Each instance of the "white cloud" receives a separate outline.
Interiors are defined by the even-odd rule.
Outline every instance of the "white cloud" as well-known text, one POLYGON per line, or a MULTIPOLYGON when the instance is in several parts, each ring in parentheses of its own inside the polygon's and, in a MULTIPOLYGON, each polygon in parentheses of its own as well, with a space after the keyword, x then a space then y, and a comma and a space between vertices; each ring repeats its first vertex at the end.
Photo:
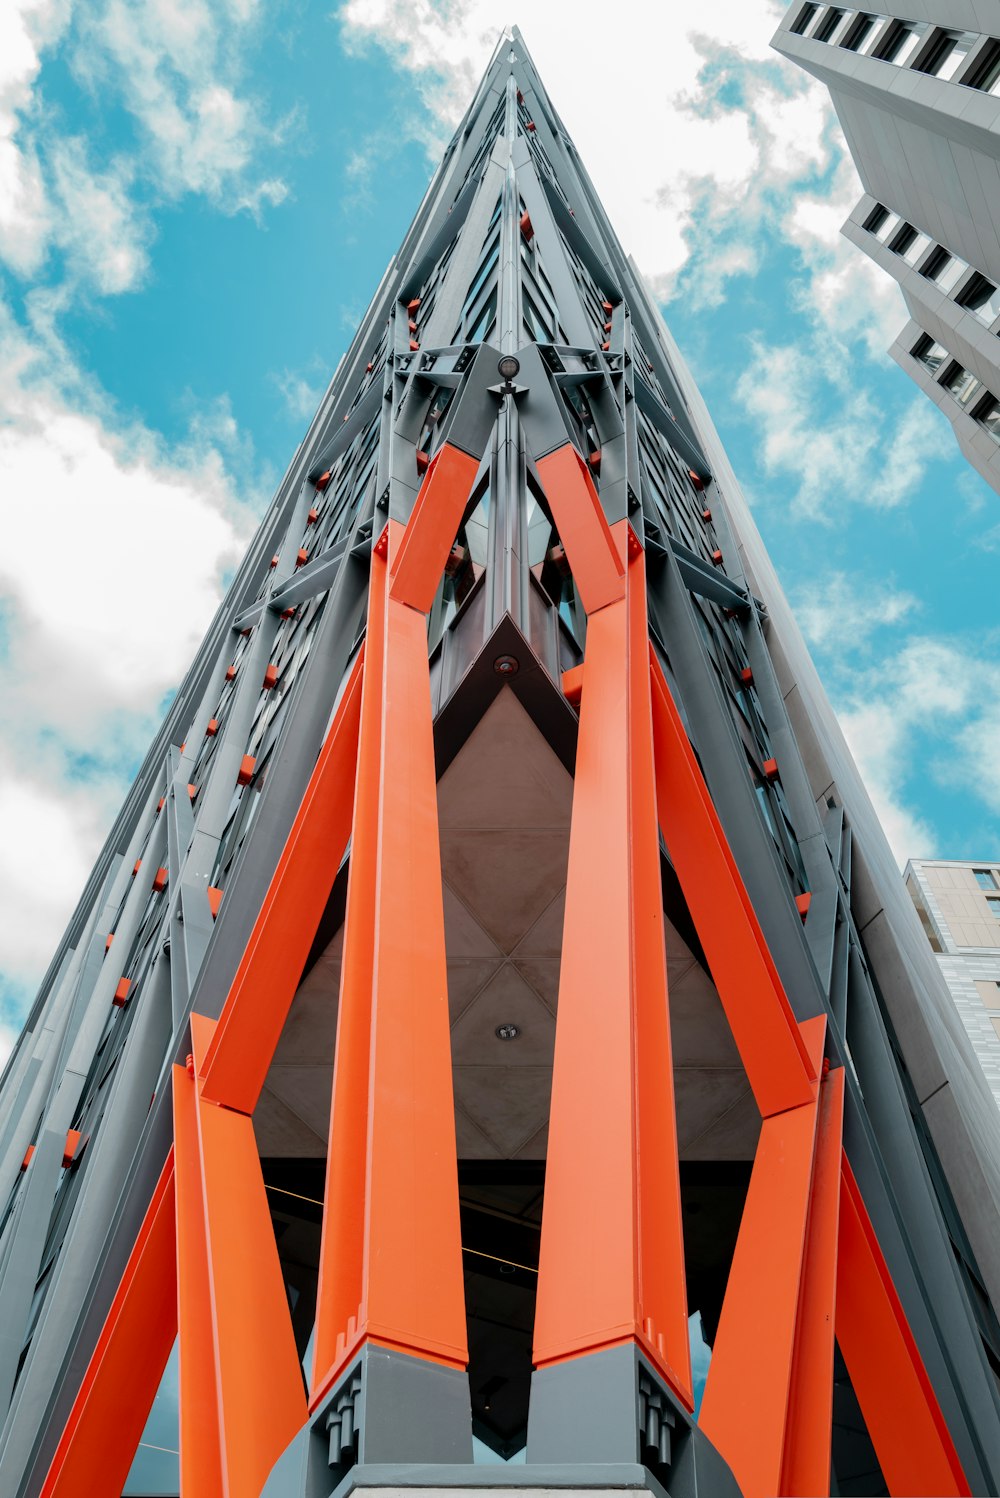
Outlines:
POLYGON ((257 146, 275 137, 255 99, 242 93, 242 49, 257 22, 258 6, 245 0, 187 0, 180 6, 169 0, 96 0, 81 18, 74 62, 78 74, 96 89, 110 85, 120 96, 145 136, 149 167, 159 188, 170 196, 189 191, 202 193, 229 210, 282 199, 284 185, 274 179, 248 187, 247 178, 257 146))
MULTIPOLYGON (((953 854, 913 805, 922 793, 921 776, 929 774, 938 785, 970 793, 992 816, 1000 815, 1000 790, 995 773, 995 747, 1000 737, 1000 660, 974 651, 961 642, 935 637, 915 636, 870 669, 853 677, 838 709, 838 718, 900 864, 911 857, 953 854)), ((983 829, 984 842, 995 839, 996 829, 983 829)))
POLYGON ((890 424, 866 387, 857 383, 853 369, 837 349, 803 343, 775 346, 756 340, 735 391, 750 419, 757 424, 760 460, 767 475, 796 482, 790 508, 802 515, 831 522, 851 503, 887 510, 905 503, 916 489, 929 462, 950 454, 952 438, 945 419, 920 394, 913 397, 898 420, 890 424))
POLYGON ((67 26, 70 9, 69 0, 6 0, 0 8, 0 255, 16 270, 26 275, 37 269, 43 258, 51 222, 35 148, 17 140, 21 115, 31 104, 33 85, 41 65, 40 52, 55 41, 67 26))
POLYGON ((315 377, 309 380, 300 372, 296 372, 286 369, 272 377, 290 415, 305 421, 311 420, 326 389, 327 380, 320 378, 318 372, 314 372, 315 377))
POLYGON ((919 600, 911 593, 898 589, 887 579, 854 577, 838 571, 813 580, 792 598, 795 617, 807 641, 817 647, 852 653, 866 648, 877 631, 900 625, 919 609, 919 600))
POLYGON ((225 401, 215 404, 182 450, 167 451, 159 435, 136 423, 126 425, 76 371, 65 351, 25 334, 6 316, 0 318, 0 483, 5 499, 0 514, 0 739, 9 747, 0 771, 0 906, 8 913, 0 931, 0 972, 16 984, 37 981, 161 713, 163 700, 188 664, 221 596, 224 577, 245 550, 256 516, 218 447, 220 435, 231 453, 241 445, 225 401))
POLYGON ((147 216, 129 197, 134 173, 120 160, 104 172, 95 171, 88 162, 86 142, 78 136, 60 140, 50 154, 50 168, 54 195, 58 201, 59 215, 55 237, 66 251, 71 265, 105 295, 133 290, 143 279, 149 266, 146 248, 152 232, 147 216))
POLYGON ((191 192, 204 195, 225 212, 247 211, 256 218, 285 199, 288 189, 280 177, 259 170, 258 156, 279 139, 283 128, 270 123, 261 101, 244 90, 246 54, 258 31, 258 7, 254 0, 187 0, 180 6, 165 0, 97 0, 73 10, 70 0, 7 0, 0 8, 0 258, 21 276, 37 274, 53 244, 66 251, 69 274, 105 295, 133 289, 143 280, 153 228, 149 204, 191 192), (80 81, 91 89, 96 104, 121 103, 138 125, 140 146, 95 167, 104 146, 77 133, 68 139, 59 133, 58 119, 36 92, 44 51, 62 45, 80 81))

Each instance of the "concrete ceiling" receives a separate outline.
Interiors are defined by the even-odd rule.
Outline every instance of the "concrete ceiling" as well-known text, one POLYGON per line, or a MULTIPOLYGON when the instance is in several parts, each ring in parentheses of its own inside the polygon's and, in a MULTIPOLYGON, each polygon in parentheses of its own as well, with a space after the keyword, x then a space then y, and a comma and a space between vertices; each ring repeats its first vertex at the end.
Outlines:
MULTIPOLYGON (((509 688, 501 691, 439 782, 439 810, 458 1155, 470 1159, 541 1159, 545 1155, 573 781, 509 688), (516 1040, 499 1039, 497 1027, 517 1025, 516 1040)), ((759 1118, 714 985, 672 925, 667 921, 667 959, 681 1158, 696 1160, 752 1159, 759 1130, 759 1118)), ((326 1150, 342 942, 340 931, 302 982, 294 1000, 254 1119, 262 1156, 322 1157, 326 1150)))

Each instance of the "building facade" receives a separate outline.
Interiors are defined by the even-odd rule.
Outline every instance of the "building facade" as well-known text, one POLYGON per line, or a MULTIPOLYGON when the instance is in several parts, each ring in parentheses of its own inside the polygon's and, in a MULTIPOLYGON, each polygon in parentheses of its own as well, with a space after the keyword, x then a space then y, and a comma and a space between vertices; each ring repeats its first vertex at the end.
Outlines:
POLYGON ((973 863, 951 860, 910 860, 904 874, 905 882, 960 1016, 995 1098, 1000 1105, 1000 866, 986 862, 973 863))
POLYGON ((949 418, 964 456, 994 488, 1000 490, 1000 68, 1000 4, 995 0, 906 0, 875 10, 796 1, 787 12, 771 45, 827 85, 865 191, 843 228, 844 234, 899 283, 910 317, 889 353, 949 418))
POLYGON ((505 35, 139 773, 52 963, 0 1087, 0 1492, 15 1498, 181 1493, 184 1498, 341 1498, 358 1488, 644 1490, 654 1494, 987 1493, 1000 1489, 1000 1118, 694 381, 613 229, 517 32, 505 35))

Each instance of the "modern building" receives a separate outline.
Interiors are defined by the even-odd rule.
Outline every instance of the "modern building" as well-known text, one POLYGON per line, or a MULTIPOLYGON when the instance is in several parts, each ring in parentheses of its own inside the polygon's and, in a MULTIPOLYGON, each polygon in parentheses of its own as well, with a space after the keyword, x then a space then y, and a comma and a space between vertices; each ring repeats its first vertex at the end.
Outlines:
POLYGON ((0 1491, 11 1498, 180 1493, 186 1498, 344 1498, 357 1489, 622 1491, 672 1496, 1000 1491, 1000 1118, 696 386, 603 209, 517 32, 505 35, 138 775, 52 963, 0 1087, 0 1491))
POLYGON ((843 228, 844 234, 899 283, 910 317, 889 352, 948 417, 964 456, 994 488, 1000 490, 1000 63, 1000 4, 995 0, 902 0, 873 11, 795 0, 774 37, 772 46, 827 85, 865 191, 843 228))
POLYGON ((903 877, 954 1002, 995 1097, 1000 1105, 1000 865, 983 861, 978 864, 952 860, 910 860, 903 877))

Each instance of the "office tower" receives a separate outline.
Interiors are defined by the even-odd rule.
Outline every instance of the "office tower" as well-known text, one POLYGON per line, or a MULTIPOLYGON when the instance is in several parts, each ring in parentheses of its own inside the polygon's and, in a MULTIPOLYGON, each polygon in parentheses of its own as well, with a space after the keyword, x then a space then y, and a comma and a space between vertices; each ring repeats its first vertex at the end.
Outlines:
POLYGON ((696 387, 627 259, 517 32, 503 39, 132 788, 33 1008, 0 1091, 0 1199, 7 1203, 0 1278, 0 1492, 68 1497, 153 1488, 142 1430, 179 1364, 176 1480, 182 1494, 308 1498, 361 1488, 496 1486, 696 1493, 994 1492, 1000 1479, 1000 1134, 997 1113, 696 387))
POLYGON ((950 993, 996 1099, 1000 1105, 1000 869, 987 861, 976 863, 953 860, 910 860, 904 873, 905 882, 950 993))
POLYGON ((964 0, 915 0, 875 11, 799 1, 789 9, 771 44, 827 85, 865 191, 843 228, 843 233, 898 282, 910 316, 889 352, 948 417, 964 456, 993 487, 1000 490, 1000 65, 1000 5, 964 0))

